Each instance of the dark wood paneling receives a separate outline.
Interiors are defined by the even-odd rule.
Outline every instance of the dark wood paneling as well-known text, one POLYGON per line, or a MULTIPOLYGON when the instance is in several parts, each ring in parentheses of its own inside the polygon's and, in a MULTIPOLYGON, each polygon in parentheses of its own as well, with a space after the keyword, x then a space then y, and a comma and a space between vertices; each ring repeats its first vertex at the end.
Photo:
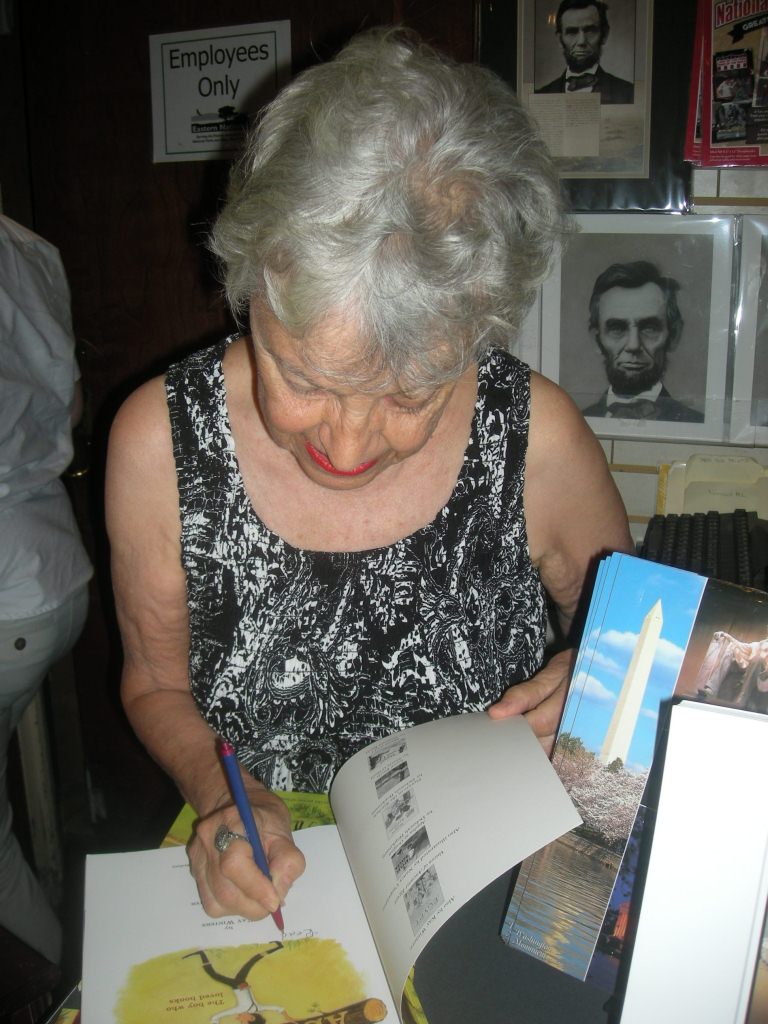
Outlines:
POLYGON ((475 5, 473 0, 401 0, 402 15, 398 20, 416 30, 426 42, 441 49, 459 61, 468 62, 474 59, 475 48, 474 31, 475 5))
POLYGON ((222 332, 229 322, 201 244, 226 182, 227 165, 224 161, 152 164, 151 113, 148 35, 161 32, 285 18, 292 20, 293 67, 302 67, 331 52, 360 25, 388 21, 392 5, 384 0, 375 3, 241 2, 142 2, 110 5, 83 1, 52 7, 43 0, 26 0, 21 16, 26 60, 35 229, 59 245, 72 284, 74 325, 87 350, 86 378, 96 415, 111 401, 181 350, 222 332))

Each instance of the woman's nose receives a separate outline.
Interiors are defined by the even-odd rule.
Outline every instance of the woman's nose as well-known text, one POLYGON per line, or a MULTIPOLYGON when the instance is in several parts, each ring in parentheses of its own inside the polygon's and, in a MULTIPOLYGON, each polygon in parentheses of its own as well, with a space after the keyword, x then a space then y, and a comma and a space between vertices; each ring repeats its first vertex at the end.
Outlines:
POLYGON ((378 433, 374 408, 340 408, 333 417, 329 417, 320 429, 320 438, 327 456, 335 468, 342 471, 352 471, 362 464, 378 457, 378 433))

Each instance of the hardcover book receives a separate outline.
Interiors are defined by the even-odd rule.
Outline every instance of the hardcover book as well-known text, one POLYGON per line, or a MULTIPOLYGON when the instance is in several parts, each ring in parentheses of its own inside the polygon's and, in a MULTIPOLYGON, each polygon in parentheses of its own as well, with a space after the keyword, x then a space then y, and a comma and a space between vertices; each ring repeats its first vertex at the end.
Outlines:
POLYGON ((755 1024, 768 1019, 765 991, 754 985, 755 965, 765 963, 765 950, 761 950, 764 912, 768 895, 768 816, 763 812, 763 781, 768 771, 768 716, 711 704, 684 700, 673 706, 653 841, 621 1017, 622 1024, 646 1024, 650 1021, 695 1020, 699 1024, 755 1024), (706 970, 702 970, 702 950, 706 950, 706 970))

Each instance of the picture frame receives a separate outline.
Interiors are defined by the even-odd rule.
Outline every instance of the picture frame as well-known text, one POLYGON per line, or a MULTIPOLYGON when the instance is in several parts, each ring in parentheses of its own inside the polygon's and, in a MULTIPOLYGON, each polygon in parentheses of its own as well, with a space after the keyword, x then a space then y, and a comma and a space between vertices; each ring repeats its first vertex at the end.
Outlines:
MULTIPOLYGON (((734 218, 643 214, 581 214, 576 217, 578 229, 542 289, 542 373, 567 390, 598 437, 721 442, 727 440, 726 399, 734 218), (671 309, 659 284, 607 288, 596 304, 599 327, 590 328, 590 303, 598 278, 615 265, 636 264, 639 260, 650 264, 660 278, 669 278, 682 321, 679 329, 671 327, 671 309), (656 391, 656 410, 645 419, 634 413, 624 416, 606 407, 615 400, 609 388, 609 364, 614 374, 634 374, 641 368, 645 376, 644 391, 656 391), (606 345, 607 331, 623 323, 649 324, 656 315, 662 336, 652 363, 647 354, 631 358, 629 366, 620 341, 606 345), (597 342, 603 337, 604 357, 597 342)), ((602 279, 601 289, 616 276, 613 272, 602 279)), ((638 383, 635 375, 630 390, 638 383)))
POLYGON ((650 116, 653 6, 651 0, 625 0, 610 7, 610 30, 599 54, 599 69, 604 91, 567 91, 564 51, 571 19, 575 27, 591 16, 595 28, 599 22, 596 9, 576 8, 563 14, 563 33, 558 35, 552 22, 557 6, 552 0, 518 0, 518 63, 517 86, 518 97, 535 119, 551 154, 555 157, 563 177, 572 179, 627 178, 648 178, 650 156, 650 116))
POLYGON ((736 324, 734 334, 734 358, 730 440, 736 444, 768 445, 768 216, 746 215, 742 219, 742 226, 736 324))
MULTIPOLYGON (((682 212, 688 210, 692 168, 683 160, 684 127, 686 119, 696 0, 677 0, 674 19, 669 18, 669 8, 658 0, 616 0, 608 16, 615 19, 616 33, 611 29, 608 39, 616 42, 615 52, 609 63, 607 43, 605 53, 606 70, 626 79, 630 77, 642 93, 630 107, 622 104, 613 108, 595 103, 595 95, 582 96, 576 103, 576 114, 590 126, 592 150, 595 145, 595 111, 599 109, 599 132, 603 135, 604 158, 579 157, 577 168, 569 168, 567 161, 553 153, 561 168, 564 190, 574 210, 600 212, 617 210, 682 212), (635 163, 616 166, 615 155, 617 128, 629 119, 635 121, 635 134, 641 119, 641 150, 635 163), (630 5, 635 12, 633 46, 628 46, 628 18, 620 13, 630 5)), ((544 82, 547 65, 536 71, 537 48, 541 54, 545 42, 536 43, 545 33, 553 61, 557 59, 555 24, 558 0, 509 0, 503 5, 490 0, 476 0, 476 58, 496 72, 514 88, 527 109, 531 98, 545 104, 554 120, 545 133, 550 139, 558 124, 563 124, 563 96, 536 96, 535 90, 544 82)), ((567 129, 571 143, 577 144, 582 127, 567 129)))

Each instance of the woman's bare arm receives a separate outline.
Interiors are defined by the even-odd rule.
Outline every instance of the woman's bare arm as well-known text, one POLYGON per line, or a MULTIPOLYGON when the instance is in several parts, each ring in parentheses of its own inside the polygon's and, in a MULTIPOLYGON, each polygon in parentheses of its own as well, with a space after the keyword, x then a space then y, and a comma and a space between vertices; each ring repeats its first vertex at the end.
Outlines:
MULTIPOLYGON (((531 413, 524 498, 529 547, 534 564, 538 567, 544 587, 554 603, 563 633, 569 637, 589 573, 601 556, 613 551, 634 552, 624 507, 614 483, 600 445, 569 397, 558 386, 537 374, 531 374, 531 413)), ((489 712, 493 718, 524 713, 545 747, 550 748, 558 725, 573 664, 574 652, 571 648, 556 655, 529 681, 512 687, 489 712)))
POLYGON ((283 803, 247 774, 243 774, 272 873, 274 886, 255 868, 246 843, 233 843, 223 856, 213 849, 213 835, 222 823, 241 833, 244 829, 231 800, 216 748, 216 736, 201 716, 190 693, 188 673, 188 624, 185 577, 181 562, 178 494, 163 381, 158 378, 141 387, 122 407, 111 430, 107 472, 106 513, 112 552, 113 585, 124 653, 122 700, 131 724, 153 758, 165 769, 201 818, 188 853, 206 911, 215 916, 232 913, 259 919, 275 909, 303 867, 303 857, 291 841, 289 816, 283 803))

